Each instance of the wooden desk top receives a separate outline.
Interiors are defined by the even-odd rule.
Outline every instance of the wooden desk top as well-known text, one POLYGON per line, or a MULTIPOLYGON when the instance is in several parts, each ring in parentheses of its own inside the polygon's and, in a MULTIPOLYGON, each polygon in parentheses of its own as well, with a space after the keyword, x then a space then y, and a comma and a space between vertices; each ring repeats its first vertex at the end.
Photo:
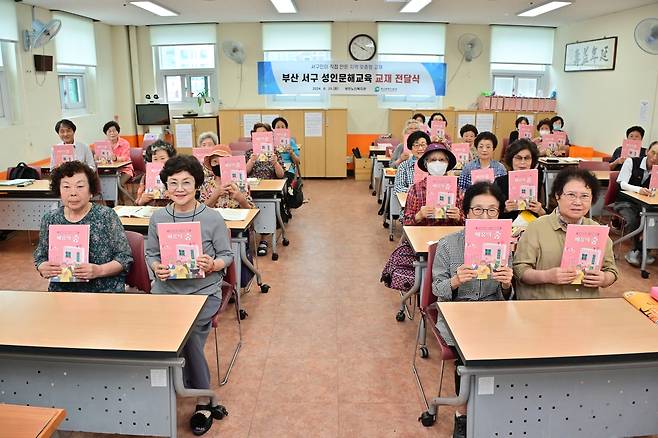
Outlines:
POLYGON ((403 210, 404 209, 406 205, 407 195, 409 195, 405 192, 401 192, 396 194, 398 201, 403 210))
POLYGON ((394 178, 396 174, 397 170, 398 169, 392 168, 385 168, 384 171, 384 176, 388 178, 394 178))
POLYGON ((4 404, 0 404, 0 438, 48 438, 54 433, 61 422, 65 419, 66 413, 64 409, 4 404))
POLYGON ((127 165, 131 163, 129 161, 125 161, 121 162, 117 161, 110 164, 97 164, 97 166, 99 170, 110 169, 118 169, 127 165))
MULTIPOLYGON (((228 229, 235 230, 244 230, 248 228, 256 217, 260 210, 258 209, 249 209, 246 219, 242 221, 224 221, 228 229)), ((120 221, 124 227, 146 228, 149 224, 149 218, 120 217, 120 221)), ((121 207, 122 206, 116 206, 115 210, 121 207)))
POLYGON ((11 352, 69 354, 88 356, 132 357, 138 356, 166 358, 179 355, 207 296, 199 295, 174 295, 107 293, 75 293, 0 291, 0 352, 11 352))
POLYGON ((595 171, 591 171, 592 174, 600 181, 609 181, 611 171, 607 170, 597 170, 595 171))
POLYGON ((623 194, 648 206, 658 206, 658 196, 653 197, 641 195, 637 193, 629 191, 622 191, 623 194))
POLYGON ((50 192, 50 180, 46 179, 36 180, 33 183, 23 187, 13 186, 0 186, 0 192, 9 193, 36 193, 41 192, 45 193, 50 192))
POLYGON ((403 226, 403 232, 416 254, 427 254, 429 245, 427 242, 439 240, 444 237, 459 231, 463 229, 463 226, 403 226))
MULTIPOLYGON (((386 150, 386 146, 371 145, 369 148, 369 151, 372 152, 385 152, 386 150)), ((394 148, 395 146, 394 144, 393 146, 391 142, 391 144, 394 148)))
POLYGON ((636 355, 638 359, 658 359, 658 327, 645 316, 622 298, 594 299, 476 302, 443 302, 438 305, 456 341, 461 355, 467 365, 503 364, 517 362, 574 362, 583 363, 588 360, 621 358, 636 355))
POLYGON ((250 186, 251 192, 281 192, 285 186, 286 180, 284 179, 261 179, 258 184, 254 186, 250 186))
POLYGON ((378 155, 376 158, 377 161, 380 162, 385 163, 390 161, 391 159, 392 158, 385 155, 378 155))

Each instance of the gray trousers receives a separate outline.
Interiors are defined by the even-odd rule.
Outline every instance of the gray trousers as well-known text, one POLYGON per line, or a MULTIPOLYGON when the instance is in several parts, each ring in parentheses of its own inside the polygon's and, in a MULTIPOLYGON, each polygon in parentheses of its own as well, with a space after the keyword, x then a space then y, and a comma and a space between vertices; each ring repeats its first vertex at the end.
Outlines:
POLYGON ((183 348, 183 356, 185 360, 185 365, 183 368, 183 376, 185 387, 193 389, 210 389, 210 373, 207 361, 204 352, 204 347, 212 325, 211 320, 219 308, 221 303, 221 296, 215 295, 210 295, 203 307, 188 340, 183 348))
MULTIPOLYGON (((625 222, 624 233, 627 234, 637 229, 640 224, 640 218, 641 208, 637 205, 633 203, 623 201, 621 202, 616 202, 614 207, 615 211, 623 217, 625 222)), ((634 249, 641 250, 642 246, 641 239, 642 234, 638 234, 634 239, 634 249)))

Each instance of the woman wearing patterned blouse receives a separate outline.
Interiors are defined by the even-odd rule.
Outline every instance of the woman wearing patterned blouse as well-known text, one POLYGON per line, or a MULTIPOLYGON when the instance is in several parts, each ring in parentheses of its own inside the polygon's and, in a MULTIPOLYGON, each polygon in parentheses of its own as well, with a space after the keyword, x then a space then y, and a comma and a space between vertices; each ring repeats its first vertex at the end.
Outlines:
POLYGON ((74 271, 75 277, 88 281, 65 283, 50 283, 48 291, 125 292, 125 277, 133 261, 129 245, 119 218, 113 210, 107 207, 91 203, 91 198, 99 192, 100 184, 95 171, 81 161, 73 161, 62 164, 52 172, 50 188, 60 198, 63 206, 47 213, 42 217, 38 245, 34 253, 35 266, 42 277, 49 278, 59 275, 61 270, 60 265, 48 262, 49 232, 49 225, 90 225, 89 252, 89 262, 77 266, 74 271))
POLYGON ((250 196, 247 192, 244 192, 234 183, 222 185, 221 181, 220 168, 219 162, 221 157, 227 157, 232 155, 230 149, 226 146, 220 145, 207 156, 204 159, 204 165, 206 169, 212 176, 206 177, 204 182, 200 189, 200 200, 208 206, 214 208, 245 208, 243 209, 255 208, 250 196))
POLYGON ((412 153, 411 157, 402 163, 398 168, 394 182, 394 192, 396 193, 407 192, 409 188, 414 182, 414 173, 417 159, 421 157, 430 142, 430 136, 426 133, 421 131, 417 131, 408 136, 406 146, 412 153))
POLYGON ((474 142, 477 150, 477 158, 464 165, 464 167, 458 179, 458 186, 460 191, 466 191, 472 184, 471 171, 478 169, 492 168, 494 173, 494 179, 500 176, 507 174, 507 170, 500 162, 493 159, 493 154, 498 142, 496 136, 490 132, 487 131, 479 133, 474 142))
MULTIPOLYGON (((274 151, 274 152, 267 161, 260 161, 258 157, 253 154, 253 149, 249 149, 245 154, 247 172, 249 177, 254 177, 260 179, 279 179, 284 177, 285 173, 283 159, 278 151, 274 151)), ((258 123, 254 125, 252 132, 263 132, 272 131, 271 127, 268 124, 258 123)))

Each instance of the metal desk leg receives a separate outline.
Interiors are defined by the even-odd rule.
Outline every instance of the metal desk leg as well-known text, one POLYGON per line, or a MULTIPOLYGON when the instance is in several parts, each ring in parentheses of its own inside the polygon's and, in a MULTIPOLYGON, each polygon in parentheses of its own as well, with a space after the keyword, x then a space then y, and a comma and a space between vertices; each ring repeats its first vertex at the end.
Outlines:
POLYGON ((643 212, 641 214, 641 218, 640 223, 637 229, 621 237, 613 242, 613 246, 621 243, 630 239, 643 232, 645 228, 646 222, 646 210, 647 209, 643 208, 643 212))
POLYGON ((396 320, 400 322, 404 321, 405 315, 409 320, 413 320, 414 318, 416 307, 418 294, 421 288, 422 283, 423 271, 426 265, 424 258, 420 256, 420 260, 414 262, 415 272, 414 284, 412 286, 410 290, 405 293, 400 292, 401 299, 400 302, 400 309, 396 315, 396 320), (413 299, 413 310, 411 313, 406 302, 411 299, 413 299))
POLYGON ((239 243, 240 253, 240 258, 244 266, 252 272, 253 272, 256 277, 257 284, 261 289, 261 293, 267 293, 271 287, 269 285, 262 282, 262 278, 260 273, 250 261, 247 256, 247 239, 241 234, 239 243))
POLYGON ((389 241, 393 241, 394 235, 394 231, 395 225, 393 215, 393 208, 394 200, 393 198, 395 197, 394 190, 390 190, 389 193, 389 198, 388 202, 389 210, 389 241))
POLYGON ((383 215, 384 219, 383 223, 383 227, 387 228, 390 224, 388 222, 387 209, 390 209, 390 199, 389 192, 393 190, 392 187, 387 186, 385 189, 384 200, 384 213, 383 215))
MULTIPOLYGON (((375 185, 375 172, 376 154, 375 156, 374 154, 370 156, 371 162, 370 182, 369 189, 373 189, 374 189, 375 185)), ((372 194, 373 196, 377 193, 373 190, 372 194)))
MULTIPOLYGON (((643 204, 641 215, 643 224, 641 224, 641 228, 643 232, 641 262, 640 271, 641 269, 641 277, 645 279, 649 278, 649 274, 646 270, 647 252, 647 242, 648 232, 647 227, 648 223, 647 218, 647 211, 645 206, 643 204)), ((640 229, 640 227, 637 228, 640 229)))
MULTIPOLYGON (((458 372, 460 376, 460 390, 457 397, 436 397, 429 401, 429 409, 421 414, 419 421, 426 427, 432 426, 436 421, 438 406, 443 405, 460 406, 465 404, 468 402, 471 383, 471 375, 463 366, 458 367, 458 372)), ((473 415, 470 411, 468 416, 472 417, 473 415)))

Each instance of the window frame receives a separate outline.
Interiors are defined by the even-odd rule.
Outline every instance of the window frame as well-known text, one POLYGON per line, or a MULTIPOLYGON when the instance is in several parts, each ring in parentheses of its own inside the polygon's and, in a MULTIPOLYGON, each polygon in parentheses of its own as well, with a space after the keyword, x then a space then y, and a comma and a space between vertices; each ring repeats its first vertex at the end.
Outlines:
POLYGON ((495 90, 494 86, 496 77, 500 77, 513 78, 513 88, 512 95, 520 97, 545 97, 538 94, 544 94, 544 91, 547 79, 548 68, 546 68, 551 66, 541 64, 543 67, 542 71, 536 68, 540 65, 538 64, 524 64, 512 65, 508 64, 490 63, 491 79, 491 88, 494 92, 495 90), (536 79, 537 81, 536 88, 534 96, 518 96, 518 87, 519 79, 536 79), (497 64, 503 66, 503 68, 496 68, 497 64), (529 68, 524 69, 525 65, 529 68))
POLYGON ((0 126, 6 126, 10 124, 12 120, 11 103, 9 92, 8 93, 9 88, 7 66, 8 63, 6 58, 8 55, 7 45, 4 45, 4 42, 0 42, 0 126))
POLYGON ((88 113, 89 97, 87 88, 88 80, 88 74, 87 67, 70 65, 58 64, 57 69, 59 93, 62 113, 66 115, 78 115, 88 113), (71 78, 77 81, 79 100, 77 103, 71 103, 68 96, 70 95, 69 85, 71 78))

